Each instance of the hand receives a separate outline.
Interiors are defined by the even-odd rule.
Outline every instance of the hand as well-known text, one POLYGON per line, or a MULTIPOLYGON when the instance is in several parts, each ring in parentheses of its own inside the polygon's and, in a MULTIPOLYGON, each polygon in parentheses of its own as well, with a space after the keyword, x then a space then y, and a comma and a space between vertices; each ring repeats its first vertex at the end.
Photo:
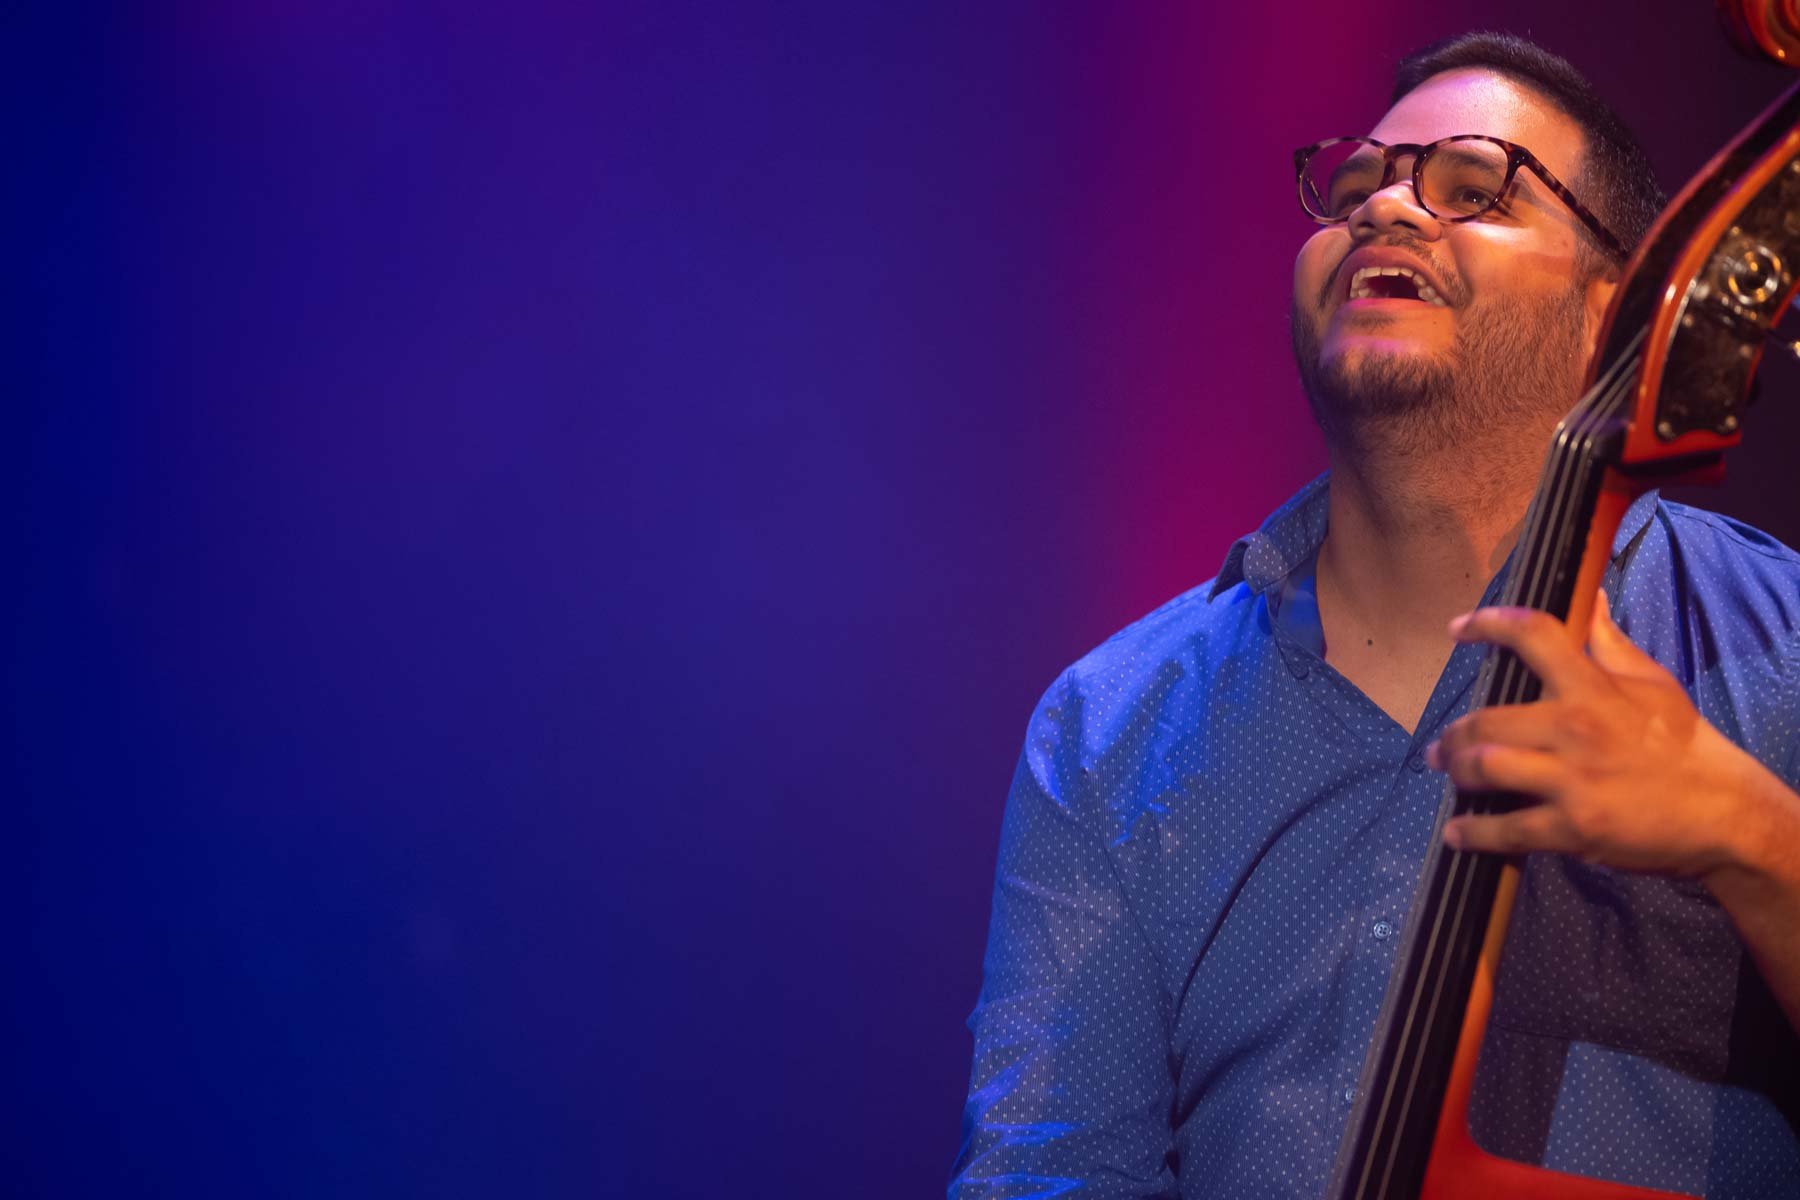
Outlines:
POLYGON ((1484 709, 1455 721, 1427 751, 1428 760, 1466 790, 1511 790, 1538 798, 1541 803, 1507 814, 1462 816, 1445 823, 1444 839, 1452 848, 1512 854, 1551 850, 1620 869, 1702 878, 1740 864, 1745 806, 1763 769, 1703 719, 1673 676, 1631 643, 1612 621, 1604 592, 1594 610, 1586 654, 1572 643, 1562 622, 1530 609, 1485 608, 1452 621, 1450 633, 1460 641, 1492 643, 1512 649, 1544 684, 1535 703, 1484 709))

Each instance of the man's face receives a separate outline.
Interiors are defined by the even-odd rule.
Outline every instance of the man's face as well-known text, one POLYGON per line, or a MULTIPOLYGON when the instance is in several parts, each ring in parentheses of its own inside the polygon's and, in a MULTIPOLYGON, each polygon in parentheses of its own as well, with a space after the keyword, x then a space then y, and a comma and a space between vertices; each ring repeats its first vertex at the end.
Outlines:
MULTIPOLYGON (((1421 207, 1410 185, 1412 159, 1400 159, 1394 183, 1366 199, 1343 224, 1323 227, 1303 245, 1296 262, 1292 320, 1295 349, 1304 384, 1329 438, 1399 438, 1426 446, 1467 439, 1492 426, 1542 425, 1572 406, 1590 343, 1594 312, 1578 274, 1581 227, 1578 218, 1528 170, 1520 169, 1503 202, 1467 222, 1442 222, 1421 207), (1350 298, 1351 279, 1359 267, 1408 267, 1430 281, 1444 304, 1409 298, 1350 298)), ((1584 138, 1580 128, 1534 92, 1502 76, 1477 68, 1438 74, 1400 100, 1369 135, 1383 143, 1424 143, 1459 134, 1487 134, 1525 146, 1579 195, 1584 138)))

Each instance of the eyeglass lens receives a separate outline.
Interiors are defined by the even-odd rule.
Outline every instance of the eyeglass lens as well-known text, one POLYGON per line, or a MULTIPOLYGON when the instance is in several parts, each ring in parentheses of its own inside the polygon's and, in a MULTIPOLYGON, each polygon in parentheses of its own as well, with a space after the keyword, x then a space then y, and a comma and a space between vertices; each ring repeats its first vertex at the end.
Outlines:
MULTIPOLYGON (((1505 183, 1509 166, 1507 151, 1493 142, 1461 138, 1436 145, 1427 158, 1419 178, 1420 202, 1435 216, 1450 218, 1476 215, 1494 206, 1505 183)), ((1302 199, 1310 214, 1331 220, 1344 220, 1382 186, 1385 160, 1381 149, 1362 142, 1348 141, 1331 144, 1315 152, 1306 163, 1301 180, 1302 199)))

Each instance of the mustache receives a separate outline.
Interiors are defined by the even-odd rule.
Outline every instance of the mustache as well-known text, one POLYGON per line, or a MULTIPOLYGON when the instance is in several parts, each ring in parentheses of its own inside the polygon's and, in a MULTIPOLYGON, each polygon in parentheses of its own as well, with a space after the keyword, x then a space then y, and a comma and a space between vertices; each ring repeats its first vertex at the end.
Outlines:
MULTIPOLYGON (((1439 261, 1424 242, 1416 238, 1397 236, 1354 248, 1394 248, 1420 259, 1443 285, 1444 299, 1454 305, 1460 305, 1466 297, 1459 277, 1439 261)), ((1317 299, 1317 307, 1322 310, 1328 305, 1349 256, 1348 252, 1329 273, 1321 287, 1317 299)))

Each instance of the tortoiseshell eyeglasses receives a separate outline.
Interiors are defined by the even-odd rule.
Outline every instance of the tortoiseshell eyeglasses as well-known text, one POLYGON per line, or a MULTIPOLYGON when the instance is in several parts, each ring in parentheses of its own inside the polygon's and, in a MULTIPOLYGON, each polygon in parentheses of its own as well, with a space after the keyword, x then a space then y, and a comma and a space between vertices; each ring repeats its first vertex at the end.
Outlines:
POLYGON ((1310 217, 1323 224, 1342 223, 1373 194, 1394 184, 1397 159, 1412 155, 1411 185, 1419 205, 1436 219, 1448 222, 1469 221, 1489 211, 1506 196, 1520 167, 1530 168, 1615 257, 1625 257, 1624 244, 1525 147, 1486 135, 1458 135, 1426 144, 1386 144, 1367 137, 1334 137, 1294 152, 1301 205, 1310 217))

